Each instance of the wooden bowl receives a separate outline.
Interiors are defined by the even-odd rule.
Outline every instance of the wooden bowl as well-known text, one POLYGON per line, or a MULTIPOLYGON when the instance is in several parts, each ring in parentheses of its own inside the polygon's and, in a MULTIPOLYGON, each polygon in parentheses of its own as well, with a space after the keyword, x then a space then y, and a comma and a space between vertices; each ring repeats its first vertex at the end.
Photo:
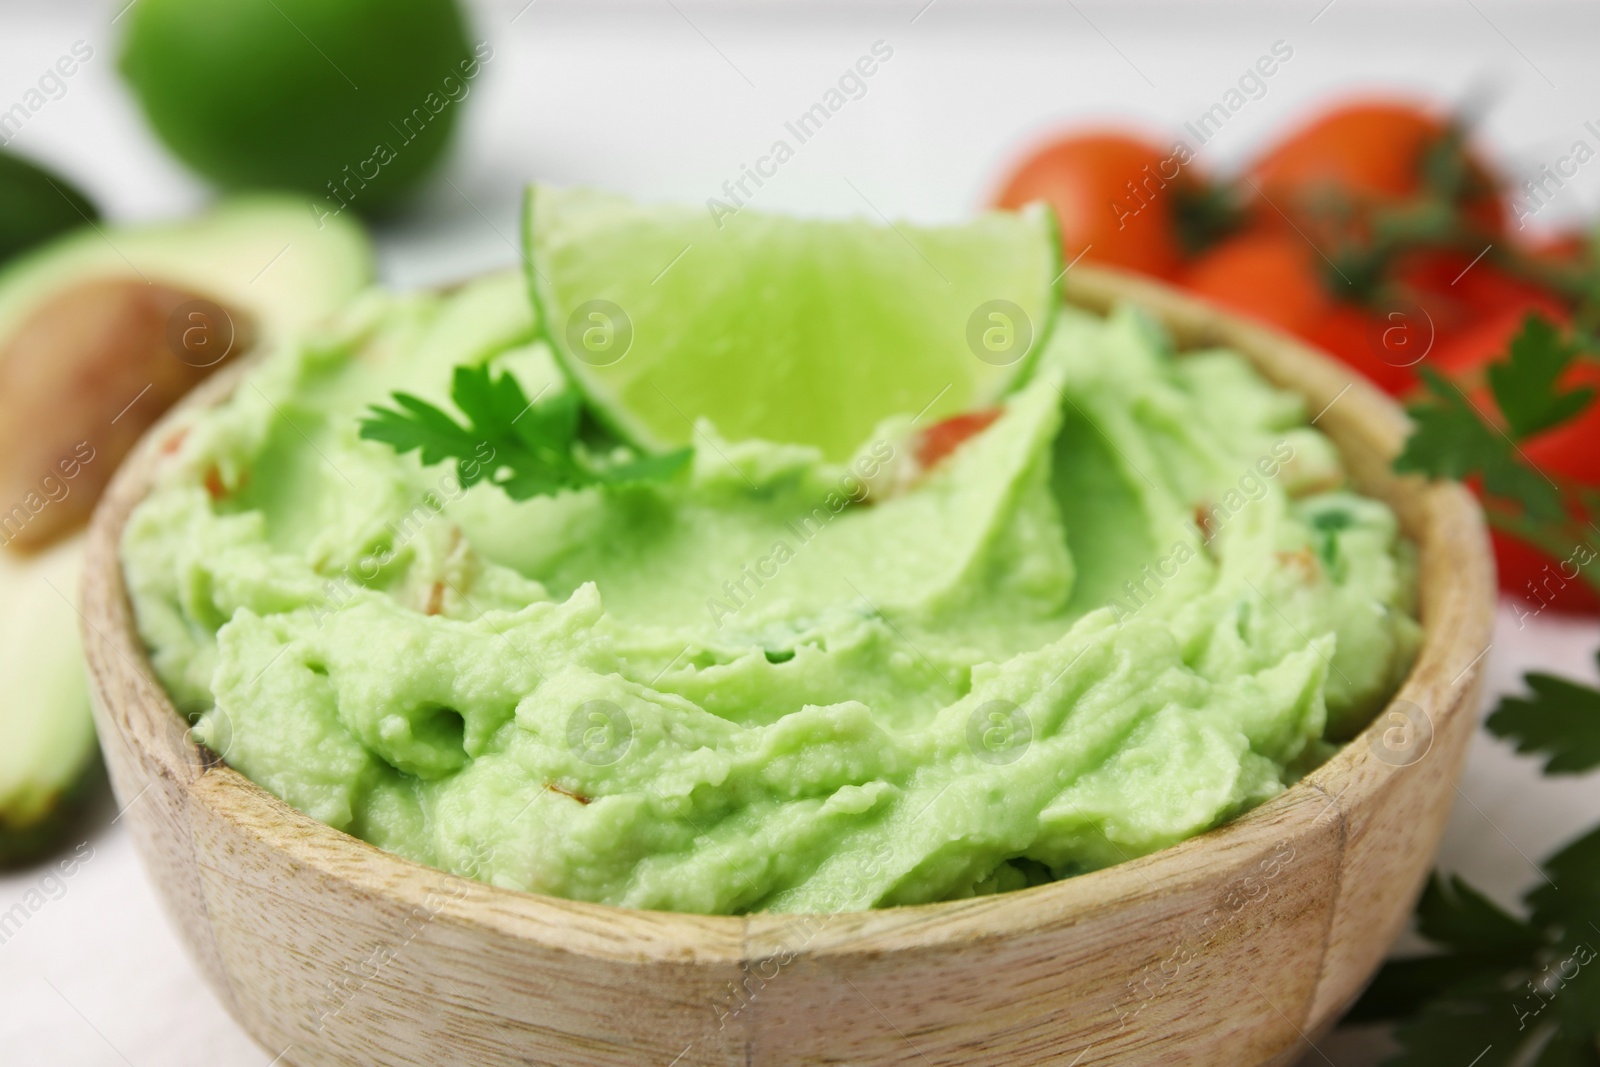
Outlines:
MULTIPOLYGON (((1278 333, 1225 316, 1166 287, 1082 265, 1070 275, 1069 300, 1097 310, 1128 298, 1163 320, 1184 347, 1222 344, 1242 352, 1272 381, 1303 394, 1363 490, 1390 503, 1419 547, 1423 650, 1395 701, 1365 732, 1298 785, 1222 828, 1120 866, 1023 891, 956 902, 833 915, 712 917, 636 911, 498 889, 393 856, 299 814, 198 747, 150 669, 126 599, 117 548, 129 511, 148 490, 157 458, 148 440, 118 476, 94 519, 85 584, 84 634, 100 737, 124 816, 174 921, 222 1002, 278 1063, 301 1065, 556 1065, 566 1067, 816 1064, 1187 1064, 1229 1066, 1290 1063, 1350 1005, 1404 926, 1439 842, 1475 716, 1494 600, 1492 563, 1478 507, 1463 488, 1398 478, 1389 471, 1407 425, 1395 405, 1339 365, 1278 333)), ((193 401, 214 403, 229 386, 219 379, 193 401)))

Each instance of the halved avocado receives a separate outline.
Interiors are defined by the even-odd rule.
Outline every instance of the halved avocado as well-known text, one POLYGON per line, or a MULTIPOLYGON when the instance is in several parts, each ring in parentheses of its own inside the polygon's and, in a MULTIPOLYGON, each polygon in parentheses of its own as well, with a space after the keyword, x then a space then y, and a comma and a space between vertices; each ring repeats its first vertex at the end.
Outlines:
POLYGON ((0 676, 7 680, 0 702, 0 867, 25 861, 50 848, 71 817, 75 789, 96 761, 95 737, 78 634, 79 617, 76 610, 82 543, 81 534, 30 557, 0 551, 0 676))
POLYGON ((23 861, 54 845, 81 780, 96 761, 75 605, 81 556, 80 530, 115 468, 144 431, 192 385, 260 341, 299 330, 332 313, 374 280, 371 245, 358 224, 332 218, 321 225, 303 200, 257 195, 227 202, 199 218, 166 225, 81 230, 25 255, 0 272, 0 673, 6 684, 0 692, 0 865, 23 861))
POLYGON ((359 224, 337 215, 318 219, 308 201, 290 196, 259 194, 225 200, 203 215, 173 223, 80 229, 18 259, 0 271, 0 350, 22 321, 54 292, 92 278, 116 277, 163 284, 195 291, 258 316, 273 326, 294 330, 325 316, 374 279, 372 244, 359 224))
POLYGON ((18 260, 0 274, 0 545, 35 550, 81 526, 117 465, 147 429, 184 393, 265 336, 298 330, 338 308, 372 280, 371 245, 357 224, 337 218, 319 221, 307 203, 299 198, 255 197, 225 203, 205 216, 169 225, 81 230, 18 260), (65 496, 52 503, 52 490, 65 496))

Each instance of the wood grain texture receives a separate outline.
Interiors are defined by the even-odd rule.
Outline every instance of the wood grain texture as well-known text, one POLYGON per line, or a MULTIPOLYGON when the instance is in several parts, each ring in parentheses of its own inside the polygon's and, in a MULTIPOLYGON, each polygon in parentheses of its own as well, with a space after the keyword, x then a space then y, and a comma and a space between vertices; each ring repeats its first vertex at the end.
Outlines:
MULTIPOLYGON (((1339 366, 1278 333, 1234 319, 1156 284, 1081 264, 1069 274, 1068 299, 1092 309, 1131 299, 1165 322, 1184 347, 1220 344, 1242 351, 1269 379, 1303 394, 1363 490, 1391 503, 1420 550, 1424 647, 1409 679, 1376 723, 1302 783, 1229 825, 1148 857, 1048 886, 974 900, 843 915, 708 917, 639 912, 496 889, 394 857, 303 816, 198 749, 153 676, 132 622, 117 558, 121 530, 159 463, 159 427, 118 476, 95 518, 85 584, 84 633, 98 725, 117 794, 168 910, 224 1004, 269 1053, 299 1067, 552 1065, 562 1067, 826 1064, 1185 1064, 1227 1067, 1288 1063, 1354 999, 1405 922, 1438 844, 1477 711, 1482 654, 1488 646, 1494 596, 1492 563, 1479 511, 1464 489, 1398 478, 1389 471, 1406 426, 1396 406, 1339 366)), ((236 375, 207 383, 190 403, 213 403, 235 384, 236 375)))

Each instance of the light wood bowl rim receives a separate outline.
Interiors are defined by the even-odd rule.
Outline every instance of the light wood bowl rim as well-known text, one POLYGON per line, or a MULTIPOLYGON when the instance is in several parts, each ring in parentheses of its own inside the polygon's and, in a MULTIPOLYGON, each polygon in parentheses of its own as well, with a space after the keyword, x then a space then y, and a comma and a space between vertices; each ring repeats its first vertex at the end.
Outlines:
MULTIPOLYGON (((218 403, 238 383, 247 364, 215 376, 151 431, 114 478, 91 525, 84 583, 84 641, 91 672, 131 677, 146 698, 114 712, 126 716, 138 746, 198 802, 350 889, 415 907, 443 905, 454 919, 494 936, 533 940, 593 958, 646 963, 743 961, 752 946, 794 917, 786 915, 713 916, 643 911, 474 884, 470 899, 459 893, 460 878, 382 850, 307 817, 198 748, 157 680, 133 624, 117 550, 130 508, 148 493, 166 430, 192 408, 218 403)), ((1384 726, 1381 711, 1370 726, 1319 768, 1277 798, 1212 831, 1123 864, 1035 888, 966 900, 830 915, 805 950, 808 956, 867 955, 1009 938, 1050 922, 1107 909, 1153 883, 1176 891, 1214 882, 1205 858, 1222 845, 1274 840, 1273 814, 1316 791, 1347 812, 1382 790, 1370 739, 1384 726), (920 921, 937 912, 940 923, 920 921)), ((1157 282, 1110 269, 1078 264, 1065 284, 1068 302, 1099 311, 1124 300, 1136 304, 1171 329, 1184 349, 1215 343, 1240 350, 1270 379, 1329 406, 1322 418, 1385 457, 1398 454, 1408 423, 1394 402, 1343 366, 1285 334, 1225 313, 1157 282)), ((1431 610, 1417 663, 1395 697, 1434 711, 1436 734, 1445 728, 1445 717, 1474 714, 1461 696, 1475 691, 1494 609, 1493 565, 1479 507, 1462 486, 1406 481, 1427 519, 1418 544, 1423 553, 1449 553, 1451 582, 1423 595, 1431 610)))

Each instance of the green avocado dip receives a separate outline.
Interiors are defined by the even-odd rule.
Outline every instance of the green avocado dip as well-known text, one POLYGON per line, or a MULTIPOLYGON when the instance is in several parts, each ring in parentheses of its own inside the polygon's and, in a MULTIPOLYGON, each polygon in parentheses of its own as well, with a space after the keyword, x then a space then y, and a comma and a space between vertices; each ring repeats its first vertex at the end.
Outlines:
POLYGON ((272 353, 225 403, 170 431, 158 484, 128 523, 122 555, 140 630, 161 678, 182 708, 203 708, 198 735, 239 771, 308 815, 402 856, 502 886, 609 904, 700 913, 821 912, 972 897, 1104 867, 1196 835, 1280 793, 1364 725, 1406 673, 1418 643, 1410 552, 1388 507, 1348 491, 1335 448, 1307 422, 1302 404, 1225 350, 1176 354, 1162 332, 1132 309, 1101 318, 1066 308, 1023 385, 959 444, 907 414, 884 423, 847 463, 830 463, 811 447, 724 439, 702 422, 690 467, 662 484, 584 489, 522 501, 357 435, 361 412, 400 389, 445 406, 453 367, 493 360, 533 395, 566 386, 535 329, 520 278, 507 274, 441 296, 368 294, 325 332, 272 353))

